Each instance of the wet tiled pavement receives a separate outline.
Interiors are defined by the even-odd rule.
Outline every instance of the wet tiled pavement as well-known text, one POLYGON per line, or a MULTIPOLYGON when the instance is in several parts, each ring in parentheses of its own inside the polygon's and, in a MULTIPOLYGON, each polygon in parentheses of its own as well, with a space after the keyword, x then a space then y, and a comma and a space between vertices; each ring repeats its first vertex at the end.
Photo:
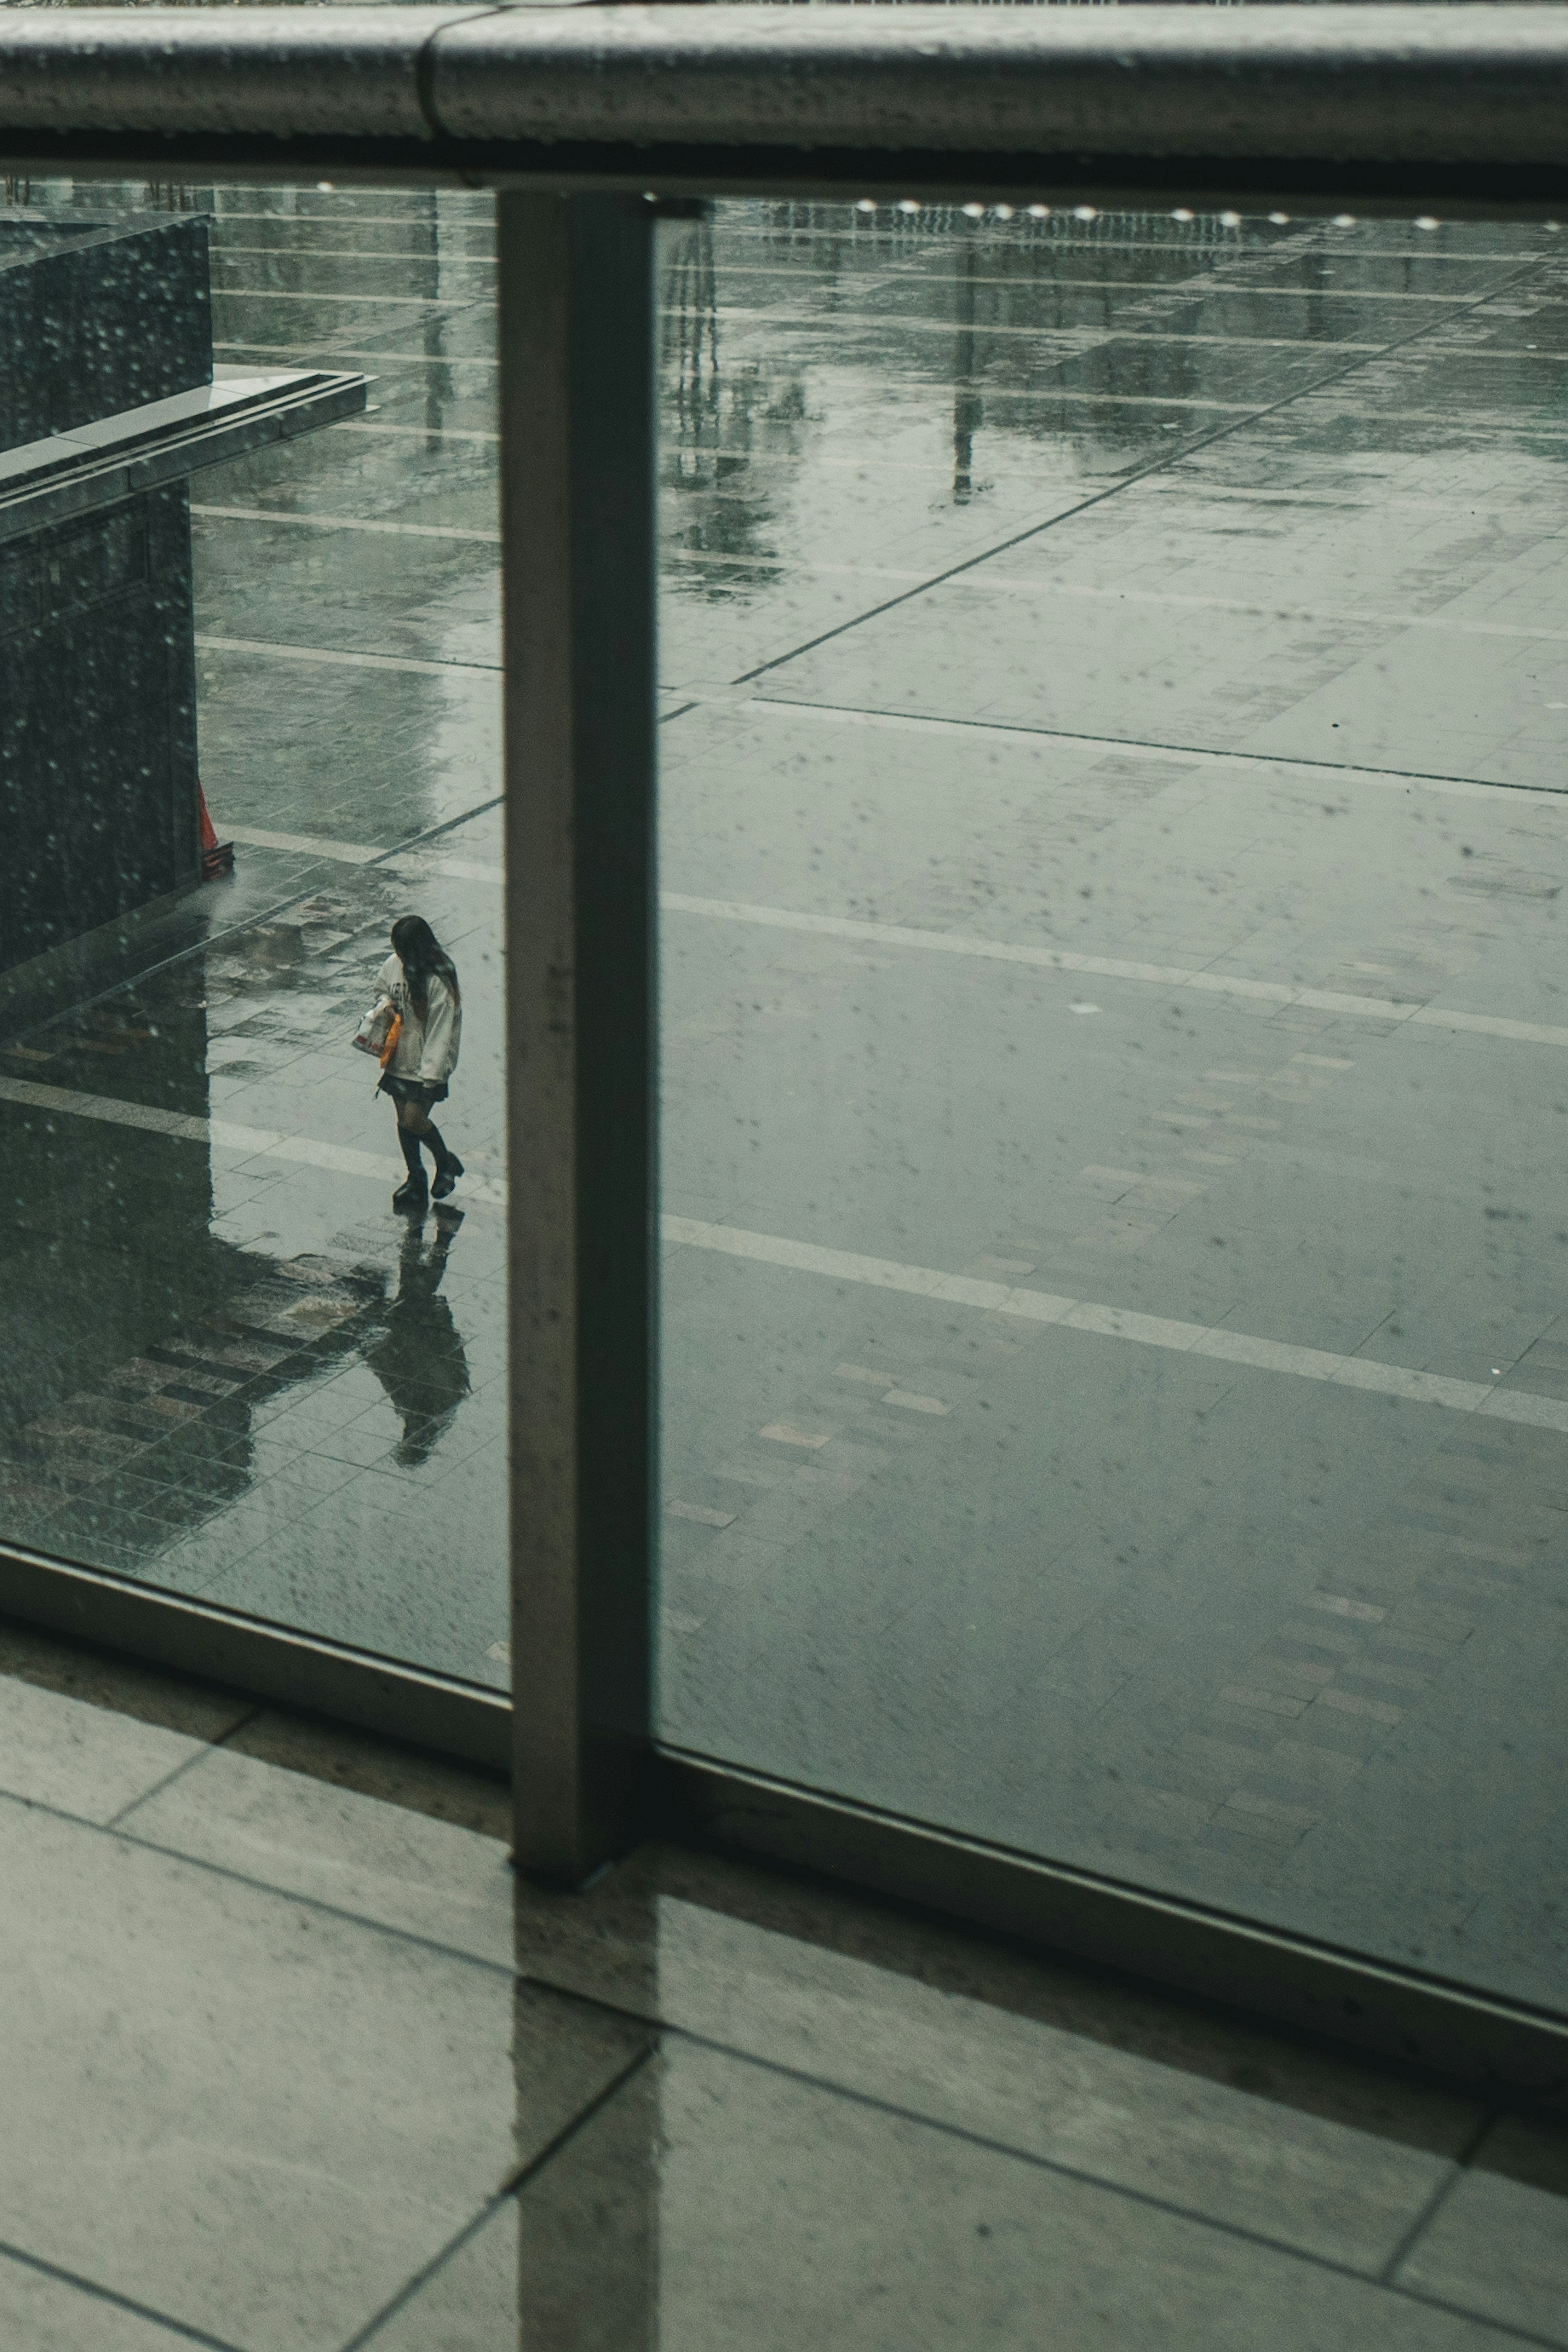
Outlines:
MULTIPOLYGON (((335 201, 234 188, 214 200, 214 332, 220 362, 253 350, 410 344, 418 358, 396 373, 366 356, 378 409, 350 435, 335 432, 197 477, 193 488, 203 780, 224 835, 238 842, 237 876, 182 903, 131 962, 148 966, 131 987, 104 996, 112 966, 78 976, 83 1009, 27 1030, 0 1065, 0 1106, 16 1202, 5 1251, 14 1305, 31 1344, 11 1356, 0 1420, 6 1529, 16 1539, 480 1681, 505 1681, 504 1170, 500 1091, 497 533, 492 361, 467 372, 466 394, 432 363, 450 319, 492 352, 492 215, 487 200, 384 194, 335 201), (389 1211, 402 1166, 373 1066, 348 1049, 395 916, 424 912, 459 963, 466 1008, 465 1055, 444 1126, 469 1173, 450 1210, 411 1228, 389 1211)), ((144 205, 147 191, 33 187, 33 202, 144 205)))
POLYGON ((667 1210, 664 1728, 680 1744, 1547 2001, 1562 1998, 1563 1546, 1568 1285, 1560 1175, 1562 776, 1568 621, 1560 551, 1565 274, 1546 230, 909 217, 731 221, 684 320, 685 439, 672 471, 664 660, 667 1210))
MULTIPOLYGON (((1563 1451, 1568 1433, 1568 1254, 1560 1199, 1562 746, 1568 670, 1561 530, 1568 272, 1545 230, 979 216, 743 205, 663 231, 666 1466, 663 1725, 676 1742, 1544 1999, 1562 1994, 1563 1451)), ((496 516, 490 215, 476 196, 223 193, 215 200, 220 357, 331 360, 375 375, 371 415, 202 478, 195 491, 204 775, 241 872, 189 906, 132 989, 26 1034, 0 1076, 16 1202, 6 1266, 33 1348, 7 1380, 8 1529, 22 1538, 479 1679, 505 1679, 496 516), (392 917, 415 903, 455 951, 469 1009, 448 1129, 470 1169, 459 1222, 398 1226, 392 1124, 347 1042, 392 917)))

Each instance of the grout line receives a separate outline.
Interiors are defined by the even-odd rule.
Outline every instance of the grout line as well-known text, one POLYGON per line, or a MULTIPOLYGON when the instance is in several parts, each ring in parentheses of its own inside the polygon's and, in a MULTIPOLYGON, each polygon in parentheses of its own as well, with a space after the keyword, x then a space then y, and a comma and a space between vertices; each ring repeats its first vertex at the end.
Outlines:
POLYGON ((497 530, 271 509, 263 508, 206 504, 191 501, 190 511, 193 516, 322 530, 340 530, 386 535, 411 536, 443 541, 471 541, 499 544, 500 533, 497 530))
MULTIPOLYGON (((1167 755, 1191 761, 1196 774, 1218 765, 1301 772, 1312 776, 1342 776, 1350 781, 1389 785, 1416 782, 1464 795, 1527 794, 1535 799, 1563 796, 1565 787, 1469 777, 1444 772, 1408 771, 1319 760, 1297 754, 1225 750, 1208 746, 1086 733, 1014 721, 956 718, 920 712, 885 711, 774 693, 745 697, 728 693, 696 695, 671 717, 698 707, 717 707, 753 712, 778 710, 862 721, 877 727, 978 732, 1144 754, 1153 758, 1167 755)), ((667 688, 660 690, 670 695, 681 689, 667 688)))
POLYGON ((24 2267, 154 2325, 174 2336, 205 2348, 205 2352, 244 2352, 244 2348, 167 2313, 138 2301, 92 2279, 5 2241, 0 2241, 0 2259, 8 2259, 24 2267))
POLYGON ((655 2053, 652 2042, 634 2055, 541 2149, 517 2168, 505 2185, 503 2195, 517 2196, 650 2061, 655 2053))
POLYGON ((278 1884, 124 1829, 100 1823, 68 1809, 8 1790, 0 1790, 0 1810, 12 1805, 95 1834, 110 1836, 120 1843, 264 1894, 277 1901, 295 1905, 355 1927, 429 1950, 464 1965, 517 1981, 516 1963, 497 1961, 411 1928, 278 1884))
MULTIPOLYGON (((1076 519, 1140 482, 1173 467, 1206 448, 1371 364, 1371 355, 1363 356, 1206 433, 1128 472, 1121 480, 1035 525, 1013 534, 988 550, 946 568, 919 586, 894 596, 740 674, 731 684, 745 685, 894 610, 1062 523, 1076 519)), ((1431 321, 1379 348, 1375 356, 1385 357, 1434 332, 1439 324, 1469 315, 1545 265, 1544 255, 1519 268, 1473 300, 1446 312, 1444 321, 1431 321)))
POLYGON ((214 246, 214 258, 226 259, 236 254, 315 260, 322 258, 350 258, 357 261, 418 263, 433 267, 478 267, 493 268, 496 265, 496 254, 454 254, 437 250, 422 253, 375 248, 331 248, 303 242, 280 246, 240 244, 225 239, 214 246))
POLYGON ((131 1813, 165 1791, 170 1786, 208 1758, 214 1749, 223 1747, 239 1731, 256 1719, 266 1709, 259 1704, 243 1714, 216 1738, 203 1741, 195 1753, 186 1758, 99 1826, 107 1831, 116 1831, 131 1813))
POLYGON ((537 2153, 516 2169, 504 2187, 421 2272, 417 2273, 368 2323, 340 2347, 340 2352, 361 2352, 390 2319, 405 2307, 466 2243, 470 2242, 501 2207, 512 2200, 605 2108, 648 2063, 653 2053, 651 2045, 639 2052, 537 2153))
MULTIPOLYGON (((518 1980, 585 2007, 659 2031, 660 2034, 721 2055, 739 2064, 843 2099, 864 2109, 925 2128, 1182 2221, 1417 2303, 1476 2321, 1513 2340, 1559 2349, 1556 2339, 1510 2325, 1466 2306, 1392 2284, 1384 2276, 1270 2234, 1039 2152, 780 2060, 770 2058, 707 2034, 526 1973, 518 1980)), ((1472 2141, 1477 2146, 1493 2120, 1489 2113, 1472 2141)))
POLYGON ((508 2192, 504 2190, 487 2200, 473 2218, 361 2326, 340 2348, 340 2352, 359 2352, 430 2283, 482 2231, 507 2200, 508 2192))
POLYGON ((428 661, 418 658, 326 647, 297 646, 278 641, 231 637, 197 633, 193 640, 199 652, 229 653, 321 666, 356 667, 444 677, 499 677, 503 665, 428 661))
POLYGON ((1396 2287, 1397 2274, 1422 2236, 1427 2232, 1465 2174, 1494 2126, 1497 2117, 1490 2111, 1484 2114, 1464 2144, 1451 2167, 1396 2243, 1377 2279, 1380 2284, 1391 2288, 1396 2287))
POLYGON ((351 306, 394 306, 407 309, 415 307, 453 312, 480 308, 479 298, 475 295, 442 298, 319 290, 308 291, 240 286, 213 286, 213 300, 275 299, 301 303, 332 303, 351 306))

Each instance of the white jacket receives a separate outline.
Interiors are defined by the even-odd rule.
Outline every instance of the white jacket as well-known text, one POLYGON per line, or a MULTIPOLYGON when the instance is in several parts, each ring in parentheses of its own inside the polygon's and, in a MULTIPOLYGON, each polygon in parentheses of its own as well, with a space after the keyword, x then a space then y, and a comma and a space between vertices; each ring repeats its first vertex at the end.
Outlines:
POLYGON ((427 987, 427 1016, 423 1023, 414 1005, 401 961, 395 953, 389 956, 377 977, 381 996, 392 1003, 403 1023, 395 1049, 386 1066, 388 1076, 430 1082, 446 1082, 454 1072, 459 1057, 462 1024, 461 1005, 443 976, 431 973, 427 987))

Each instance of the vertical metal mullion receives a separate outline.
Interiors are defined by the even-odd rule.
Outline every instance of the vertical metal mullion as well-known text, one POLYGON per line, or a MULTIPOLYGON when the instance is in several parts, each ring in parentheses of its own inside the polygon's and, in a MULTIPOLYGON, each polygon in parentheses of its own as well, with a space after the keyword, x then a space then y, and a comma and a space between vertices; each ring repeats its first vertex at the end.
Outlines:
POLYGON ((497 198, 505 684, 512 1609, 516 1862, 558 1885, 577 1885, 631 1838, 649 1751, 653 1385, 654 576, 652 206, 636 198, 504 194, 497 198))

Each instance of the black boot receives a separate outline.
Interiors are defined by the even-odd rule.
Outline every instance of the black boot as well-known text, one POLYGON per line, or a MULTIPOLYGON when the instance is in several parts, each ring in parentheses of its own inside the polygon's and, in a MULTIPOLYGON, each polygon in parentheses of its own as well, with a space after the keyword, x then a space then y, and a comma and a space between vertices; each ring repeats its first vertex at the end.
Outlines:
POLYGON ((435 1200, 444 1199, 452 1192, 457 1181, 465 1172, 463 1163, 446 1146, 438 1129, 432 1124, 427 1127, 423 1139, 432 1150, 436 1165, 436 1174, 431 1190, 435 1200))
POLYGON ((392 1203, 394 1210, 423 1214, 430 1202, 420 1150, 421 1139, 400 1123, 398 1129, 399 1139, 408 1173, 407 1181, 393 1193, 392 1203))

